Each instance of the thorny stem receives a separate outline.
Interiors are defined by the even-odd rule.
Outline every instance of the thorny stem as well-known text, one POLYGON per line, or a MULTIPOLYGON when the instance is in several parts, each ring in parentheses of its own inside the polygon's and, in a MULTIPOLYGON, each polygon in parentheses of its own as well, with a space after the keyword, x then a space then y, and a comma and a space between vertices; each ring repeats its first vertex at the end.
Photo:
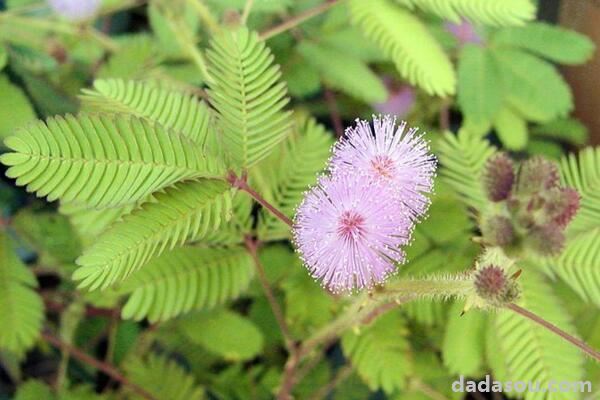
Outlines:
POLYGON ((270 304, 273 313, 280 329, 285 342, 286 347, 290 353, 295 351, 295 344, 290 332, 289 328, 285 320, 284 315, 280 306, 276 299, 267 279, 264 268, 258 256, 258 251, 259 243, 250 237, 245 237, 245 245, 253 260, 258 276, 258 278, 267 299, 270 304))
POLYGON ((397 281, 375 293, 365 293, 357 298, 346 310, 332 322, 316 332, 299 346, 298 351, 290 355, 285 365, 282 383, 277 398, 279 400, 291 400, 291 392, 298 379, 298 367, 303 358, 308 355, 320 345, 336 338, 353 326, 369 323, 382 314, 392 308, 391 303, 397 306, 418 298, 436 298, 463 297, 469 294, 473 289, 473 284, 470 278, 461 275, 453 277, 439 278, 409 279, 397 281))
POLYGON ((260 39, 266 40, 270 38, 288 30, 302 23, 307 20, 324 12, 328 10, 334 6, 340 3, 340 0, 330 0, 323 3, 293 17, 285 21, 278 25, 268 29, 260 34, 260 39))
POLYGON ((263 198, 262 196, 248 185, 245 175, 240 178, 234 173, 230 171, 227 179, 232 186, 247 193, 256 201, 278 218, 289 226, 293 228, 293 221, 282 212, 263 198))
POLYGON ((104 373, 116 381, 117 381, 126 386, 128 386, 139 395, 148 400, 158 400, 144 389, 136 384, 130 381, 112 364, 100 361, 92 357, 76 347, 62 341, 58 338, 48 333, 42 333, 42 338, 47 342, 59 349, 68 352, 73 357, 84 363, 89 365, 98 370, 104 373))
POLYGON ((518 314, 544 327, 580 349, 585 353, 597 361, 600 361, 600 352, 592 348, 581 340, 567 333, 555 325, 545 320, 532 312, 521 307, 513 303, 509 303, 506 307, 518 314))

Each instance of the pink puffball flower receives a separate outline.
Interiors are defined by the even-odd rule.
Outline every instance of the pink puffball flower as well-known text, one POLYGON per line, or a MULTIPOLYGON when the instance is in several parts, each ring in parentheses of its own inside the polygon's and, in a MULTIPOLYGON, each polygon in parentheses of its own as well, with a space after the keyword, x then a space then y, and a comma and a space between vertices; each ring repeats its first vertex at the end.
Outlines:
POLYGON ((102 0, 48 0, 48 3, 55 13, 68 20, 73 21, 80 21, 88 19, 94 16, 100 7, 102 0))
POLYGON ((323 286, 333 292, 345 292, 371 287, 382 282, 396 270, 396 264, 404 262, 405 256, 400 247, 409 243, 413 224, 407 210, 395 200, 390 189, 381 182, 364 175, 335 175, 321 177, 318 183, 308 191, 296 212, 293 231, 294 241, 302 260, 312 276, 321 282, 323 286))
POLYGON ((430 153, 428 142, 417 132, 417 128, 407 129, 406 122, 402 121, 397 127, 395 119, 387 115, 382 117, 373 117, 373 123, 374 133, 367 121, 357 120, 356 127, 351 127, 346 130, 346 138, 341 140, 335 145, 331 161, 331 170, 333 174, 364 175, 376 180, 382 181, 392 188, 396 198, 407 207, 414 219, 422 217, 428 209, 430 201, 427 195, 432 192, 436 166, 436 158, 430 153))

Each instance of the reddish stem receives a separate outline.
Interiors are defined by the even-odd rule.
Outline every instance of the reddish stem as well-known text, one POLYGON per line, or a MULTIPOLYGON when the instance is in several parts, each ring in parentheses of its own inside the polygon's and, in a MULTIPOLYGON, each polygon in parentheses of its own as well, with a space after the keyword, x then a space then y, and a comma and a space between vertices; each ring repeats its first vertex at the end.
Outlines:
POLYGON ((47 342, 59 349, 67 352, 72 357, 104 373, 116 381, 117 381, 126 386, 128 386, 139 395, 149 400, 158 400, 153 396, 144 389, 136 384, 130 381, 115 367, 112 364, 100 361, 92 357, 76 347, 62 341, 58 338, 48 333, 42 333, 42 338, 47 342))
POLYGON ((230 172, 227 179, 233 187, 237 188, 249 194, 256 201, 278 218, 289 226, 293 228, 293 221, 282 212, 263 198, 260 194, 250 187, 247 183, 246 177, 244 176, 240 178, 232 172, 230 172))
POLYGON ((519 314, 544 327, 580 349, 586 354, 598 361, 600 361, 600 352, 592 348, 581 340, 567 333, 555 325, 547 321, 533 313, 513 303, 509 303, 506 307, 519 314))

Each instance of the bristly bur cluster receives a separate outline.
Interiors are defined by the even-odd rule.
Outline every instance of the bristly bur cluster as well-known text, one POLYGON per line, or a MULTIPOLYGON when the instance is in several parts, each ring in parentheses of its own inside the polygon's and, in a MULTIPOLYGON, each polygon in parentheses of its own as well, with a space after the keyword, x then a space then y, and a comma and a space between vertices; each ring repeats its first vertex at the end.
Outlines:
POLYGON ((426 213, 429 203, 427 195, 432 189, 436 163, 435 159, 430 153, 427 143, 414 128, 407 130, 404 121, 397 127, 394 118, 385 116, 381 118, 374 117, 374 133, 367 121, 357 121, 356 127, 348 128, 345 138, 335 145, 329 167, 329 174, 320 178, 319 183, 310 190, 297 210, 294 227, 294 240, 303 260, 313 277, 321 281, 324 286, 335 293, 371 287, 384 281, 405 258, 401 246, 408 244, 414 224, 426 213))
POLYGON ((493 209, 484 215, 481 222, 481 229, 485 243, 511 249, 527 248, 541 255, 554 256, 561 252, 565 242, 565 229, 579 209, 579 195, 575 189, 560 186, 558 167, 553 162, 537 157, 533 158, 522 163, 516 172, 512 161, 505 153, 500 153, 488 161, 484 174, 484 184, 488 198, 494 203, 493 209))
POLYGON ((515 280, 507 275, 504 269, 496 265, 490 264, 480 269, 476 272, 474 281, 476 292, 481 299, 485 300, 487 304, 496 307, 500 307, 517 299, 519 295, 519 288, 515 280))

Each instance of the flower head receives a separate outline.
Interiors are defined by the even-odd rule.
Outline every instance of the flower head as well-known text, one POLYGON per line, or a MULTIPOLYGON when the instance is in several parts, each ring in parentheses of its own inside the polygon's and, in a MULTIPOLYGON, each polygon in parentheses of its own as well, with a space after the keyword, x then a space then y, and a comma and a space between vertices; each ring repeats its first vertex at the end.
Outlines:
POLYGON ((101 4, 101 0, 48 0, 49 5, 56 13, 65 18, 72 21, 79 21, 91 18, 97 11, 101 4))
POLYGON ((395 271, 395 264, 404 262, 404 253, 400 247, 409 242, 412 226, 408 211, 395 198, 389 189, 382 181, 370 179, 367 175, 325 175, 307 194, 295 213, 294 240, 302 259, 313 277, 321 281, 323 285, 334 292, 340 292, 369 287, 384 281, 386 277, 395 271))
POLYGON ((341 141, 335 146, 331 164, 333 174, 365 175, 372 179, 380 181, 391 187, 396 198, 404 204, 411 213, 413 218, 421 216, 426 212, 429 202, 427 195, 432 189, 436 163, 434 156, 430 153, 427 142, 418 134, 416 128, 407 129, 406 123, 402 121, 398 127, 394 118, 388 116, 382 118, 374 117, 373 125, 374 133, 367 121, 357 120, 356 127, 348 128, 346 132, 347 139, 341 141))

